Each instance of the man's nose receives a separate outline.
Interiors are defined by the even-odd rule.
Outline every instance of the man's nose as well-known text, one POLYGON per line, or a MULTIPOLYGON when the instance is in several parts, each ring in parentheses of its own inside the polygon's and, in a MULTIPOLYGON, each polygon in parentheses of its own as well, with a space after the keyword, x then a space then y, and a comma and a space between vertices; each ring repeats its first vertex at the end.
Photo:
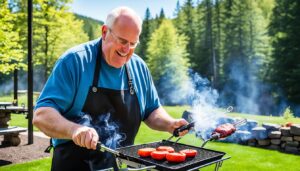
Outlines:
POLYGON ((129 43, 125 43, 127 44, 122 46, 122 51, 125 53, 129 53, 130 49, 130 43, 128 42, 129 43))

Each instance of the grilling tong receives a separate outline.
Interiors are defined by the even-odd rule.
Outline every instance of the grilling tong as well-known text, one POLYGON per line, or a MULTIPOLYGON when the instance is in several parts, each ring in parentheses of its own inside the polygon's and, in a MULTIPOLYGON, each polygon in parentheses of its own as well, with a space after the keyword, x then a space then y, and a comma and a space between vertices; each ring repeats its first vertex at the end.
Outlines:
POLYGON ((182 138, 180 137, 179 136, 179 133, 186 130, 190 130, 191 128, 195 126, 195 122, 196 121, 192 122, 188 124, 175 129, 173 132, 173 135, 166 140, 170 141, 173 137, 179 137, 176 141, 174 142, 177 142, 182 138))
MULTIPOLYGON (((107 147, 100 142, 98 142, 96 148, 96 150, 103 152, 109 152, 113 154, 117 157, 125 157, 123 156, 127 157, 125 155, 116 150, 112 149, 108 147, 107 147)), ((117 170, 122 171, 139 171, 153 169, 157 166, 154 165, 149 165, 151 166, 147 166, 136 168, 120 168, 117 170)), ((105 169, 102 171, 112 171, 115 169, 111 168, 107 168, 109 169, 105 169)))

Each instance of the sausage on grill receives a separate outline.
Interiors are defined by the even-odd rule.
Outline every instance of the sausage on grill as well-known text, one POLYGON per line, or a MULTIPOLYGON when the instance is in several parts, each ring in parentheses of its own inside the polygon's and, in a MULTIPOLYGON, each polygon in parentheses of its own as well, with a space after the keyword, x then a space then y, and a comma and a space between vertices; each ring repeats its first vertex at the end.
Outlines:
POLYGON ((220 138, 224 138, 231 135, 232 134, 236 131, 236 129, 234 125, 233 124, 225 123, 227 124, 223 124, 217 127, 212 134, 220 133, 218 134, 220 134, 220 138))

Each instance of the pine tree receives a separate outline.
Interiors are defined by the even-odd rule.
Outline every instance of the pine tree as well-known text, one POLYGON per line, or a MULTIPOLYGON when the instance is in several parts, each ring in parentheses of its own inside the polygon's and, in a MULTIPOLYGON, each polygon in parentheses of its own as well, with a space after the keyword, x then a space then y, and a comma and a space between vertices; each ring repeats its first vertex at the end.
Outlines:
POLYGON ((213 82, 216 76, 216 60, 214 44, 213 37, 213 30, 212 15, 213 17, 212 10, 212 4, 211 0, 207 0, 203 1, 197 5, 197 25, 196 34, 197 38, 195 44, 194 53, 196 57, 195 58, 196 63, 195 64, 194 71, 198 72, 199 73, 203 76, 208 78, 213 82))
POLYGON ((267 35, 265 34, 267 26, 267 22, 260 8, 258 8, 257 2, 252 0, 245 0, 242 2, 235 0, 225 0, 223 4, 224 6, 224 13, 222 14, 224 23, 222 29, 224 33, 224 47, 222 52, 223 57, 223 73, 224 83, 226 83, 223 93, 226 94, 224 98, 229 99, 230 103, 235 104, 243 108, 244 112, 258 112, 258 106, 253 106, 246 109, 243 104, 238 104, 241 103, 240 98, 254 100, 259 98, 259 94, 263 94, 263 90, 259 90, 254 86, 260 81, 261 71, 266 69, 262 67, 268 54, 269 43, 267 35))
POLYGON ((173 18, 173 23, 174 25, 177 29, 180 34, 184 34, 184 31, 186 27, 185 23, 186 21, 186 17, 183 12, 179 2, 178 0, 177 2, 174 14, 175 16, 174 20, 173 18))
POLYGON ((193 1, 191 0, 187 0, 183 5, 177 12, 177 16, 174 20, 175 27, 178 29, 178 33, 186 36, 188 40, 187 41, 187 53, 189 54, 189 58, 191 62, 191 66, 196 72, 198 68, 197 62, 198 54, 197 50, 195 53, 195 48, 197 39, 195 35, 196 35, 196 31, 194 30, 200 29, 195 25, 197 24, 196 19, 195 10, 193 6, 193 1))
POLYGON ((150 42, 150 37, 153 31, 153 22, 151 20, 151 15, 150 10, 151 9, 147 8, 145 14, 145 19, 144 17, 142 28, 142 32, 140 36, 140 45, 137 47, 136 52, 139 56, 141 56, 146 62, 147 60, 147 50, 146 52, 148 45, 149 40, 150 42))
POLYGON ((165 9, 161 8, 160 13, 158 20, 158 27, 159 27, 163 20, 166 19, 165 15, 164 10, 165 9))
POLYGON ((292 103, 291 108, 294 109, 294 106, 300 104, 300 52, 300 32, 299 34, 300 26, 300 1, 294 0, 287 0, 283 1, 279 0, 276 0, 276 4, 273 10, 272 21, 271 21, 269 34, 272 36, 273 51, 272 53, 273 63, 272 65, 273 71, 272 75, 273 83, 280 88, 282 88, 288 100, 292 103))

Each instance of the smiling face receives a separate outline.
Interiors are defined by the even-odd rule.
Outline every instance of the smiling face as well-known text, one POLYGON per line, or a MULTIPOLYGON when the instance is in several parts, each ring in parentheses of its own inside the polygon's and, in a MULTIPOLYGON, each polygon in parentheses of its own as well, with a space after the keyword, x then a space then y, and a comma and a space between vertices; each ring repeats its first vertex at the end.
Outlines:
POLYGON ((141 31, 141 26, 139 22, 133 14, 124 12, 120 14, 116 19, 111 27, 107 25, 103 25, 102 30, 102 50, 105 59, 108 64, 113 67, 118 68, 122 67, 131 57, 134 51, 135 47, 139 40, 139 35, 141 31))

